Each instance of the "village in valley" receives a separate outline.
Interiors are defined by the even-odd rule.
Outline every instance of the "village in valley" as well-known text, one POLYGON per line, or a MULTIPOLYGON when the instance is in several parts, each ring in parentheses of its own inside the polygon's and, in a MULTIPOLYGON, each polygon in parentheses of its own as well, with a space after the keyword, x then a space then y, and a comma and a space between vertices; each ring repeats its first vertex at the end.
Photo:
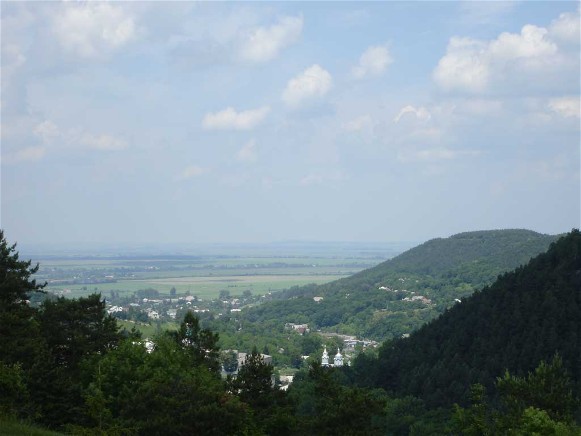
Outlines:
MULTIPOLYGON (((133 325, 139 330, 146 326, 156 325, 160 327, 177 323, 184 317, 187 312, 192 312, 200 317, 229 318, 231 322, 237 323, 236 315, 245 309, 272 299, 272 293, 253 297, 249 292, 245 296, 231 297, 224 291, 217 300, 204 300, 192 295, 178 296, 167 298, 161 296, 153 290, 149 290, 149 295, 158 294, 153 297, 137 297, 120 299, 114 291, 106 298, 107 312, 116 318, 125 322, 125 326, 133 325)), ((329 355, 326 344, 318 354, 301 356, 304 364, 308 364, 310 359, 314 358, 320 360, 322 367, 339 367, 350 364, 357 354, 367 349, 374 349, 380 344, 376 341, 363 339, 350 335, 317 331, 312 331, 308 324, 284 323, 284 330, 293 335, 304 335, 315 334, 319 335, 325 340, 333 339, 333 344, 339 344, 336 354, 329 355)), ((222 351, 223 361, 225 356, 235 355, 235 364, 222 364, 222 376, 236 376, 239 369, 245 362, 250 350, 235 350, 227 349, 222 351)), ((294 370, 281 372, 273 382, 282 390, 286 390, 293 380, 294 370)), ((275 362, 272 355, 261 353, 262 362, 275 366, 275 362)), ((149 352, 154 348, 154 337, 144 337, 144 343, 149 352)), ((314 302, 321 302, 324 297, 313 297, 314 302)), ((284 349, 280 348, 277 352, 284 353, 284 349)))

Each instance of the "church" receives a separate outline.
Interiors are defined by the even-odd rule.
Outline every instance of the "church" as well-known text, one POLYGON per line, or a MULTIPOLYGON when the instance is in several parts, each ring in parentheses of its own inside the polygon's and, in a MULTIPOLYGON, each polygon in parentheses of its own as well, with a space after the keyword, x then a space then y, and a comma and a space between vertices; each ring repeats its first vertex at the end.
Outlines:
POLYGON ((329 363, 329 356, 325 345, 322 357, 321 366, 326 367, 341 367, 343 366, 343 362, 344 360, 342 355, 340 352, 339 348, 337 349, 337 353, 334 358, 334 363, 332 364, 329 363))

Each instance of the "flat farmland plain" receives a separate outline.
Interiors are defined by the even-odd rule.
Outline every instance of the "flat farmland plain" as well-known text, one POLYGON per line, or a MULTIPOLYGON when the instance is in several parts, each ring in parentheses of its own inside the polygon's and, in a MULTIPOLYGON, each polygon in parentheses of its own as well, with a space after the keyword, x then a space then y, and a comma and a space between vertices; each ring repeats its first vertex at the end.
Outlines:
POLYGON ((118 292, 122 295, 130 295, 140 290, 149 289, 154 289, 163 295, 169 295, 172 288, 176 288, 176 293, 180 295, 188 293, 204 299, 212 299, 217 298, 222 290, 228 290, 232 296, 241 295, 247 290, 255 294, 261 294, 278 291, 292 287, 313 283, 320 284, 348 276, 341 274, 311 275, 295 275, 278 275, 210 276, 172 277, 153 279, 143 279, 121 280, 109 283, 77 284, 57 285, 49 284, 45 290, 73 298, 84 296, 94 292, 99 292, 105 295, 113 291, 118 292))
POLYGON ((177 295, 189 294, 204 299, 216 299, 222 291, 228 291, 232 296, 241 295, 246 291, 258 295, 312 283, 321 284, 342 278, 375 265, 403 251, 401 244, 377 244, 373 245, 339 244, 329 244, 284 246, 273 249, 272 245, 247 247, 241 246, 230 247, 222 246, 201 254, 165 254, 133 253, 122 255, 107 253, 102 254, 86 253, 60 253, 56 255, 37 254, 30 258, 41 265, 36 280, 48 282, 47 291, 74 298, 98 292, 106 296, 113 291, 122 296, 131 296, 141 290, 156 290, 161 295, 169 295, 174 288, 177 295))

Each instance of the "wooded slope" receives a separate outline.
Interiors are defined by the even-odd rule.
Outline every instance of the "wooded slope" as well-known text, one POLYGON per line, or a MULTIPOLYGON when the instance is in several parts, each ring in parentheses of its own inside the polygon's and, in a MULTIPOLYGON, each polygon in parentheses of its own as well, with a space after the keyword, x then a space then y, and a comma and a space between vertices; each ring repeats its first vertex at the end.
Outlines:
POLYGON ((395 338, 412 331, 440 314, 458 299, 471 295, 474 291, 492 283, 499 274, 516 268, 547 249, 550 243, 556 240, 557 236, 545 235, 526 230, 494 230, 463 233, 448 238, 431 240, 377 266, 360 272, 350 277, 323 285, 297 287, 272 295, 275 300, 245 311, 242 316, 243 320, 251 322, 266 322, 272 320, 283 322, 309 323, 312 328, 334 328, 341 332, 381 340, 395 338), (409 301, 412 296, 426 296, 424 301, 409 301), (324 298, 319 303, 313 300, 317 295, 324 298), (379 288, 388 287, 391 291, 379 288))
POLYGON ((502 276, 489 287, 475 293, 414 333, 407 339, 391 341, 382 346, 377 360, 362 359, 357 363, 360 383, 382 387, 400 394, 411 394, 421 397, 431 405, 442 405, 465 401, 469 385, 477 382, 491 388, 495 379, 507 369, 514 374, 521 375, 534 369, 541 360, 549 361, 555 353, 559 353, 576 386, 578 397, 581 383, 581 234, 577 229, 551 245, 549 250, 531 260, 528 264, 502 276))

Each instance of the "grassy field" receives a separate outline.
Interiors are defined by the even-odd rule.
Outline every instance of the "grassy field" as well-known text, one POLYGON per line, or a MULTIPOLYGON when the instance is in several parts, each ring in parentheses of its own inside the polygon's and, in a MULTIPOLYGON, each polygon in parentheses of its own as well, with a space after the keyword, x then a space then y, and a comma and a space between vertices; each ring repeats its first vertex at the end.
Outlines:
POLYGON ((28 424, 15 421, 3 418, 0 418, 0 435, 7 436, 61 436, 64 434, 51 431, 35 426, 28 424))
MULTIPOLYGON (((36 277, 39 282, 48 281, 47 291, 74 298, 98 292, 107 297, 111 291, 118 292, 120 296, 130 296, 139 290, 154 289, 164 295, 169 295, 171 289, 175 288, 179 296, 188 293, 203 299, 215 299, 223 289, 229 291, 232 296, 242 295, 246 291, 260 295, 310 283, 321 284, 339 279, 375 265, 383 260, 378 247, 348 244, 280 244, 280 248, 288 251, 276 251, 277 246, 270 245, 244 246, 211 246, 211 254, 181 255, 150 255, 144 254, 122 255, 85 255, 72 253, 63 256, 49 255, 32 260, 41 264, 36 277), (241 254, 241 250, 248 250, 247 255, 241 254), (219 255, 216 250, 225 250, 219 255)), ((387 245, 383 250, 387 257, 395 248, 387 245)))
POLYGON ((121 295, 125 294, 130 295, 139 290, 151 288, 158 290, 162 294, 168 294, 174 286, 178 294, 189 293, 203 299, 217 298, 221 290, 228 290, 231 295, 242 295, 244 291, 248 290, 255 294, 261 294, 279 291, 290 287, 312 283, 321 284, 341 278, 346 275, 292 275, 265 275, 215 276, 197 277, 193 276, 187 277, 172 277, 148 279, 124 280, 113 283, 104 283, 85 285, 70 285, 48 286, 47 291, 59 293, 72 298, 88 295, 93 292, 99 292, 105 296, 111 291, 119 291, 121 295))

